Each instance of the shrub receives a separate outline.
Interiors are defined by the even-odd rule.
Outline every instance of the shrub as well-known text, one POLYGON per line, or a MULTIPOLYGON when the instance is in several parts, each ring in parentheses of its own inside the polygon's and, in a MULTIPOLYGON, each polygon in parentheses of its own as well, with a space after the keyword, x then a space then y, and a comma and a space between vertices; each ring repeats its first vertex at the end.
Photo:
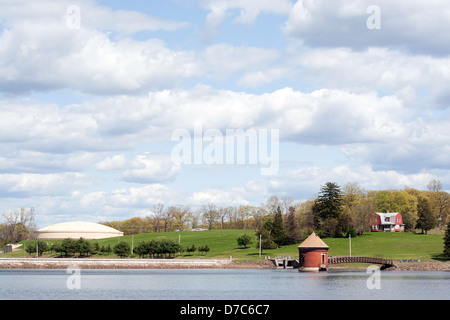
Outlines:
POLYGON ((248 245, 252 243, 252 241, 251 237, 247 234, 241 234, 236 240, 238 245, 244 247, 244 248, 248 248, 248 245))
POLYGON ((126 242, 120 242, 113 247, 113 252, 117 255, 121 257, 129 256, 131 252, 131 248, 129 244, 126 242))

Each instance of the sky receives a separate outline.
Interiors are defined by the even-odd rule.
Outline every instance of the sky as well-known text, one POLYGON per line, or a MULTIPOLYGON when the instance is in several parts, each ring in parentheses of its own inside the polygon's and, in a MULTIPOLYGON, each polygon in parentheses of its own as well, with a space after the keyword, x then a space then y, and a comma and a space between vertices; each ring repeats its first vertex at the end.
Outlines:
POLYGON ((444 190, 450 190, 450 5, 447 0, 333 0, 189 0, 122 1, 90 0, 0 0, 0 212, 34 207, 36 224, 41 227, 60 222, 79 220, 95 222, 120 220, 151 215, 154 204, 200 206, 209 202, 219 206, 259 205, 273 195, 298 201, 312 200, 325 182, 335 182, 342 186, 354 181, 367 190, 400 189, 410 187, 425 190, 432 179, 441 180, 444 190))

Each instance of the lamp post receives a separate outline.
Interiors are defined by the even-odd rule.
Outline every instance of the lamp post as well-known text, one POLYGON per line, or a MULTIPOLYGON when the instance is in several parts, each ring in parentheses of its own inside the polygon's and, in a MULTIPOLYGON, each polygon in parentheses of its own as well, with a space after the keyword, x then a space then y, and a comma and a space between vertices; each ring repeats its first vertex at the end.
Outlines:
POLYGON ((349 234, 349 255, 351 258, 351 234, 349 234))

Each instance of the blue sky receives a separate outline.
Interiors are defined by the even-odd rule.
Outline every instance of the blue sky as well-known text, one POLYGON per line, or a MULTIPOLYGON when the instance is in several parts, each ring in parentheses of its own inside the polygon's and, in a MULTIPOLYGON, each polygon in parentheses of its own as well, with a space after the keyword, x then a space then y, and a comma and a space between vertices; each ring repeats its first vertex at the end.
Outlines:
POLYGON ((414 188, 425 189, 430 180, 439 179, 447 191, 450 185, 449 107, 450 103, 450 5, 444 0, 423 1, 313 0, 229 0, 117 1, 73 0, 50 1, 0 0, 0 212, 34 206, 37 224, 42 227, 53 223, 77 220, 100 222, 149 215, 154 204, 199 206, 210 201, 218 206, 259 205, 272 195, 303 201, 314 197, 324 183, 332 181, 342 185, 354 181, 367 190, 414 188), (175 161, 171 152, 182 142, 171 139, 174 132, 187 132, 194 136, 195 124, 201 122, 203 152, 226 150, 219 140, 229 129, 258 134, 258 141, 262 141, 261 131, 278 132, 277 170, 268 175, 262 174, 265 165, 261 153, 255 154, 258 163, 225 163, 226 154, 217 162, 192 164, 175 161), (367 27, 374 18, 379 24, 378 30, 367 27), (367 9, 373 5, 379 9, 380 16, 367 9), (208 133, 215 133, 210 142, 205 139, 208 133))

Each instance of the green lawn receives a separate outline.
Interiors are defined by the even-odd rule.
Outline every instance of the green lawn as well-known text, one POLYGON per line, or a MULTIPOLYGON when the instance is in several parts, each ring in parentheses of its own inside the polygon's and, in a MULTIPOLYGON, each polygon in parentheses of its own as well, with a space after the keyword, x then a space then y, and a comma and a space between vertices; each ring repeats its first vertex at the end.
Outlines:
MULTIPOLYGON (((135 247, 140 241, 167 238, 177 242, 180 236, 181 243, 185 248, 193 244, 197 247, 207 244, 211 250, 205 255, 188 255, 184 253, 180 258, 225 258, 231 257, 249 260, 259 259, 259 250, 256 246, 257 242, 254 230, 228 230, 193 231, 158 233, 140 234, 134 236, 135 247), (236 238, 243 233, 247 233, 254 239, 249 248, 243 249, 237 245, 236 238)), ((443 248, 443 237, 439 235, 426 235, 410 233, 365 233, 363 236, 352 238, 352 256, 370 256, 381 255, 387 259, 399 260, 404 259, 430 261, 441 255, 443 248)), ((349 243, 348 238, 323 238, 324 242, 330 247, 328 256, 349 256, 349 243)), ((274 257, 283 255, 292 256, 298 256, 297 244, 270 250, 263 250, 262 255, 274 257)), ((126 241, 131 244, 132 236, 124 236, 119 239, 115 238, 95 240, 92 242, 98 242, 100 246, 110 244, 112 248, 119 241, 126 241)), ((12 254, 4 254, 0 257, 12 256, 19 257, 24 256, 23 251, 19 251, 12 254)))

